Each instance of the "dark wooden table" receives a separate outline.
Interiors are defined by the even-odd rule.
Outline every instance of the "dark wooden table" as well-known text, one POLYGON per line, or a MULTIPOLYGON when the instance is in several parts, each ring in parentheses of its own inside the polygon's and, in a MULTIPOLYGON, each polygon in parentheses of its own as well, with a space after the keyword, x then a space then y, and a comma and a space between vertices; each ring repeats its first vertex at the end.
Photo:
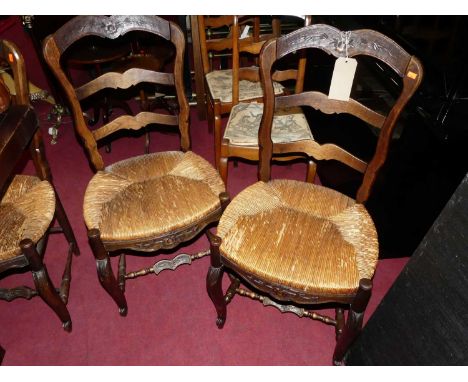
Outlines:
MULTIPOLYGON (((38 124, 36 116, 32 108, 23 106, 12 106, 5 112, 0 115, 0 190, 2 191, 0 195, 4 192, 9 179, 18 161, 22 156, 25 149, 29 146, 31 142, 34 142, 34 148, 42 142, 42 138, 38 132, 38 124), (32 138, 36 136, 36 140, 32 138)), ((35 163, 36 168, 42 164, 35 163)), ((32 158, 36 161, 36 155, 32 158)))

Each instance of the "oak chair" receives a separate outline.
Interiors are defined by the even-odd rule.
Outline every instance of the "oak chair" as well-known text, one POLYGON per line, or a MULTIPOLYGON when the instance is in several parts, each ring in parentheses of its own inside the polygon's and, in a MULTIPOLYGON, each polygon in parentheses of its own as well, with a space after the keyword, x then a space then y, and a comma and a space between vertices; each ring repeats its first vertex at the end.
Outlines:
POLYGON ((373 30, 361 30, 342 32, 332 26, 316 24, 303 28, 265 44, 260 57, 260 73, 265 91, 264 108, 259 134, 260 154, 258 182, 239 193, 227 207, 220 220, 216 235, 208 233, 211 246, 211 264, 207 276, 207 291, 217 310, 217 326, 222 329, 226 319, 226 307, 236 293, 279 308, 283 312, 291 312, 335 326, 337 342, 333 357, 334 364, 342 364, 347 349, 361 329, 364 312, 371 294, 372 281, 378 258, 378 237, 372 220, 364 206, 379 172, 386 159, 393 130, 400 114, 420 84, 423 74, 420 62, 387 37, 373 30), (352 98, 347 101, 330 100, 327 95, 316 91, 306 91, 295 94, 275 97, 271 75, 272 66, 279 59, 291 53, 310 48, 320 49, 336 57, 370 56, 380 62, 386 63, 402 80, 401 94, 386 115, 375 112, 352 98), (283 144, 272 142, 272 127, 275 108, 308 106, 329 113, 347 113, 380 130, 375 153, 368 164, 335 144, 312 141, 283 144), (306 153, 318 161, 335 159, 363 173, 363 179, 355 200, 329 188, 293 180, 270 180, 270 164, 273 154, 292 150, 306 153), (336 317, 332 318, 310 311, 306 305, 336 303, 336 317), (233 281, 225 294, 222 288, 222 277, 225 270, 229 270, 233 281), (239 287, 241 278, 252 290, 239 287), (346 322, 344 309, 349 309, 346 322))
MULTIPOLYGON (((198 16, 198 22, 201 53, 205 83, 205 99, 209 129, 214 131, 215 157, 216 167, 219 164, 222 134, 222 116, 229 113, 234 105, 240 101, 245 102, 261 101, 263 94, 260 82, 258 82, 258 66, 252 64, 252 59, 254 60, 264 42, 276 34, 281 33, 277 22, 273 30, 273 34, 260 35, 260 16, 233 16, 198 16), (230 57, 230 69, 219 69, 219 61, 216 56, 230 57), (249 31, 246 36, 242 36, 247 27, 249 31), (242 64, 247 60, 247 65, 242 64)), ((283 92, 283 86, 275 82, 275 91, 279 93, 283 92)))
POLYGON ((78 16, 44 41, 44 57, 64 89, 72 110, 75 128, 83 143, 96 173, 90 181, 84 196, 84 218, 91 247, 96 260, 98 276, 102 286, 117 304, 121 315, 127 315, 127 305, 124 293, 126 280, 151 273, 157 274, 165 269, 173 269, 182 264, 190 264, 192 260, 207 255, 209 250, 194 255, 180 254, 171 261, 163 260, 151 267, 126 273, 125 252, 120 255, 117 279, 112 271, 109 253, 115 251, 123 252, 129 250, 152 252, 161 249, 171 249, 191 239, 204 230, 208 224, 218 221, 227 197, 223 183, 215 169, 204 159, 190 151, 189 118, 189 106, 184 92, 183 77, 184 35, 178 25, 155 16, 78 16), (114 39, 133 31, 146 32, 163 38, 173 44, 175 51, 173 65, 170 72, 160 72, 139 68, 130 68, 122 73, 109 72, 77 88, 73 88, 60 65, 60 58, 70 45, 88 35, 94 35, 108 39, 114 39), (141 83, 159 84, 175 87, 178 104, 178 114, 173 115, 147 111, 143 111, 134 116, 120 116, 92 132, 85 123, 79 101, 103 88, 128 88, 141 83), (181 151, 158 152, 129 158, 105 167, 103 160, 97 148, 97 141, 121 129, 139 129, 151 123, 178 126, 181 137, 181 151))
MULTIPOLYGON (((263 111, 263 105, 262 100, 253 102, 239 102, 239 98, 233 97, 232 108, 221 141, 216 143, 220 148, 218 168, 223 181, 227 186, 228 170, 228 161, 230 157, 241 158, 253 161, 259 161, 258 133, 263 111)), ((300 107, 294 108, 284 108, 276 110, 273 122, 272 138, 275 143, 286 144, 292 142, 298 142, 305 143, 314 139, 307 120, 300 107)), ((306 66, 306 57, 302 54, 292 62, 297 62, 297 66, 281 70, 277 69, 272 73, 273 83, 275 87, 285 81, 294 81, 295 86, 294 93, 300 93, 304 85, 304 74, 306 66)), ((315 180, 316 164, 309 157, 308 162, 306 181, 311 182, 315 180)), ((264 42, 251 44, 245 47, 251 54, 259 55, 264 42)), ((301 157, 284 151, 281 156, 276 156, 274 160, 283 161, 289 161, 301 157)), ((260 78, 258 71, 249 77, 250 81, 256 81, 260 84, 260 78)), ((311 16, 305 16, 304 27, 311 24, 311 16)), ((284 94, 290 93, 284 86, 284 94)))
POLYGON ((36 115, 29 105, 29 92, 24 59, 15 44, 6 40, 0 40, 0 60, 8 63, 12 69, 16 93, 9 108, 0 117, 0 272, 27 267, 31 270, 35 286, 35 290, 25 286, 7 289, 0 288, 0 298, 9 301, 19 298, 30 299, 35 296, 40 296, 53 310, 62 322, 63 328, 68 332, 72 330, 72 322, 66 306, 68 300, 71 277, 72 254, 79 255, 79 251, 75 237, 58 195, 53 184, 36 115), (68 255, 64 258, 65 266, 60 288, 56 289, 49 276, 44 260, 48 233, 63 232, 69 244, 68 255), (20 175, 12 176, 15 166, 22 157, 22 153, 28 146, 38 176, 20 175), (53 223, 55 217, 59 226, 55 227, 53 223))

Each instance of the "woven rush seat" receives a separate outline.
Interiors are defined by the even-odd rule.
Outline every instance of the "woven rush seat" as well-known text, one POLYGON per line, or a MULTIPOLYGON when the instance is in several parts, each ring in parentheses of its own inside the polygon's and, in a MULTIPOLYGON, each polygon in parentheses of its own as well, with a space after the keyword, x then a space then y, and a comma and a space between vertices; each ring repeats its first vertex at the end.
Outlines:
POLYGON ((233 264, 238 272, 253 275, 263 282, 282 285, 308 295, 346 295, 355 293, 362 278, 372 278, 378 258, 378 244, 376 231, 373 222, 364 207, 345 195, 322 186, 290 180, 274 180, 268 183, 258 182, 238 194, 224 212, 218 227, 218 235, 222 240, 220 251, 223 257, 233 264))
MULTIPOLYGON (((263 112, 263 103, 240 103, 233 107, 224 134, 224 138, 229 140, 232 144, 244 146, 258 146, 258 134, 263 112)), ((282 109, 276 111, 273 118, 272 133, 271 137, 274 143, 282 143, 293 142, 303 140, 313 140, 313 136, 305 116, 299 106, 294 108, 282 109)))
MULTIPOLYGON (((232 91, 233 86, 232 79, 232 69, 227 69, 225 70, 217 70, 206 74, 206 80, 213 99, 218 99, 224 103, 228 103, 232 102, 232 91)), ((245 80, 239 80, 239 101, 244 101, 263 97, 263 93, 261 83, 245 80)), ((274 86, 275 94, 279 94, 283 93, 284 87, 280 84, 274 81, 274 86)))
POLYGON ((55 208, 55 196, 54 191, 49 182, 41 180, 35 176, 17 175, 13 179, 0 202, 0 261, 12 258, 21 254, 20 242, 24 239, 29 239, 36 243, 45 233, 49 227, 54 216, 55 208))
POLYGON ((129 158, 106 167, 104 171, 98 171, 88 185, 84 200, 84 218, 88 229, 98 228, 101 232, 101 237, 104 242, 144 241, 196 223, 220 208, 219 194, 225 191, 224 185, 218 174, 207 161, 192 152, 161 152, 129 158))

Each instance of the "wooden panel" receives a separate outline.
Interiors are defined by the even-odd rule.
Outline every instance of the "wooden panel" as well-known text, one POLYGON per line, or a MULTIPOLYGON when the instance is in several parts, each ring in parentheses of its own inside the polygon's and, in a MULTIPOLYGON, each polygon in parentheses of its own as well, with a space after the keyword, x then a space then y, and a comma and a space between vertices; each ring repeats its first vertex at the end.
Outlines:
POLYGON ((468 296, 467 292, 468 286, 468 173, 417 249, 396 281, 366 325, 362 334, 352 347, 348 355, 347 364, 352 365, 468 365, 468 296))
POLYGON ((14 168, 18 160, 22 157, 22 153, 28 145, 38 125, 36 115, 30 107, 21 105, 22 106, 10 106, 7 112, 0 114, 0 161, 1 165, 0 172, 0 191, 2 191, 4 185, 14 168))

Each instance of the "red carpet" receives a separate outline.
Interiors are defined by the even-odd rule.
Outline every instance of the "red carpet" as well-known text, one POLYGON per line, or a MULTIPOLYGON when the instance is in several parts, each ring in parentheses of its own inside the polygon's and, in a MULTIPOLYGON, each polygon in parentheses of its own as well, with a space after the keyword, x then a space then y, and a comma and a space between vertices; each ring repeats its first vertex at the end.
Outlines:
MULTIPOLYGON (((40 118, 46 144, 46 149, 56 186, 80 245, 81 257, 74 258, 70 296, 68 306, 73 322, 73 331, 69 334, 62 330, 60 322, 53 312, 37 297, 31 300, 0 301, 0 344, 7 350, 3 365, 330 365, 334 346, 334 328, 290 314, 282 314, 273 308, 266 308, 257 302, 237 296, 228 307, 228 317, 224 330, 218 330, 215 324, 215 311, 205 291, 205 277, 209 263, 206 257, 189 266, 182 266, 174 272, 165 271, 158 276, 148 276, 127 282, 126 295, 129 308, 128 317, 120 318, 116 305, 100 286, 97 278, 94 259, 87 241, 82 215, 82 203, 85 188, 92 174, 83 150, 77 142, 69 117, 61 127, 57 145, 51 145, 46 129, 52 124, 44 118, 51 107, 38 101, 35 106, 40 118)), ((380 261, 374 281, 374 290, 366 318, 370 316, 406 262, 406 258, 380 261)), ((66 251, 65 239, 60 235, 54 235, 49 242, 45 259, 52 280, 58 285, 64 264, 66 251)), ((199 121, 192 109, 191 130, 193 151, 213 162, 213 136, 208 134, 206 122, 199 121)), ((111 154, 101 153, 108 164, 129 156, 143 153, 143 138, 124 138, 113 143, 111 154)), ((230 167, 228 192, 233 196, 256 179, 256 165, 240 163, 238 168, 230 167)), ((153 132, 151 151, 176 150, 179 146, 178 135, 153 132)), ((305 178, 305 164, 300 163, 289 166, 275 166, 273 176, 300 179, 305 178)), ((33 286, 30 272, 0 279, 0 287, 23 285, 33 286)), ((156 258, 143 255, 127 257, 127 270, 133 270, 152 265, 156 258)), ((31 58, 30 48, 20 29, 16 26, 13 31, 0 37, 20 41, 31 58)), ((208 248, 207 239, 203 236, 180 251, 196 251, 208 248)), ((30 78, 39 85, 44 84, 36 64, 30 78)), ((29 163, 24 172, 31 173, 33 168, 29 163)))

